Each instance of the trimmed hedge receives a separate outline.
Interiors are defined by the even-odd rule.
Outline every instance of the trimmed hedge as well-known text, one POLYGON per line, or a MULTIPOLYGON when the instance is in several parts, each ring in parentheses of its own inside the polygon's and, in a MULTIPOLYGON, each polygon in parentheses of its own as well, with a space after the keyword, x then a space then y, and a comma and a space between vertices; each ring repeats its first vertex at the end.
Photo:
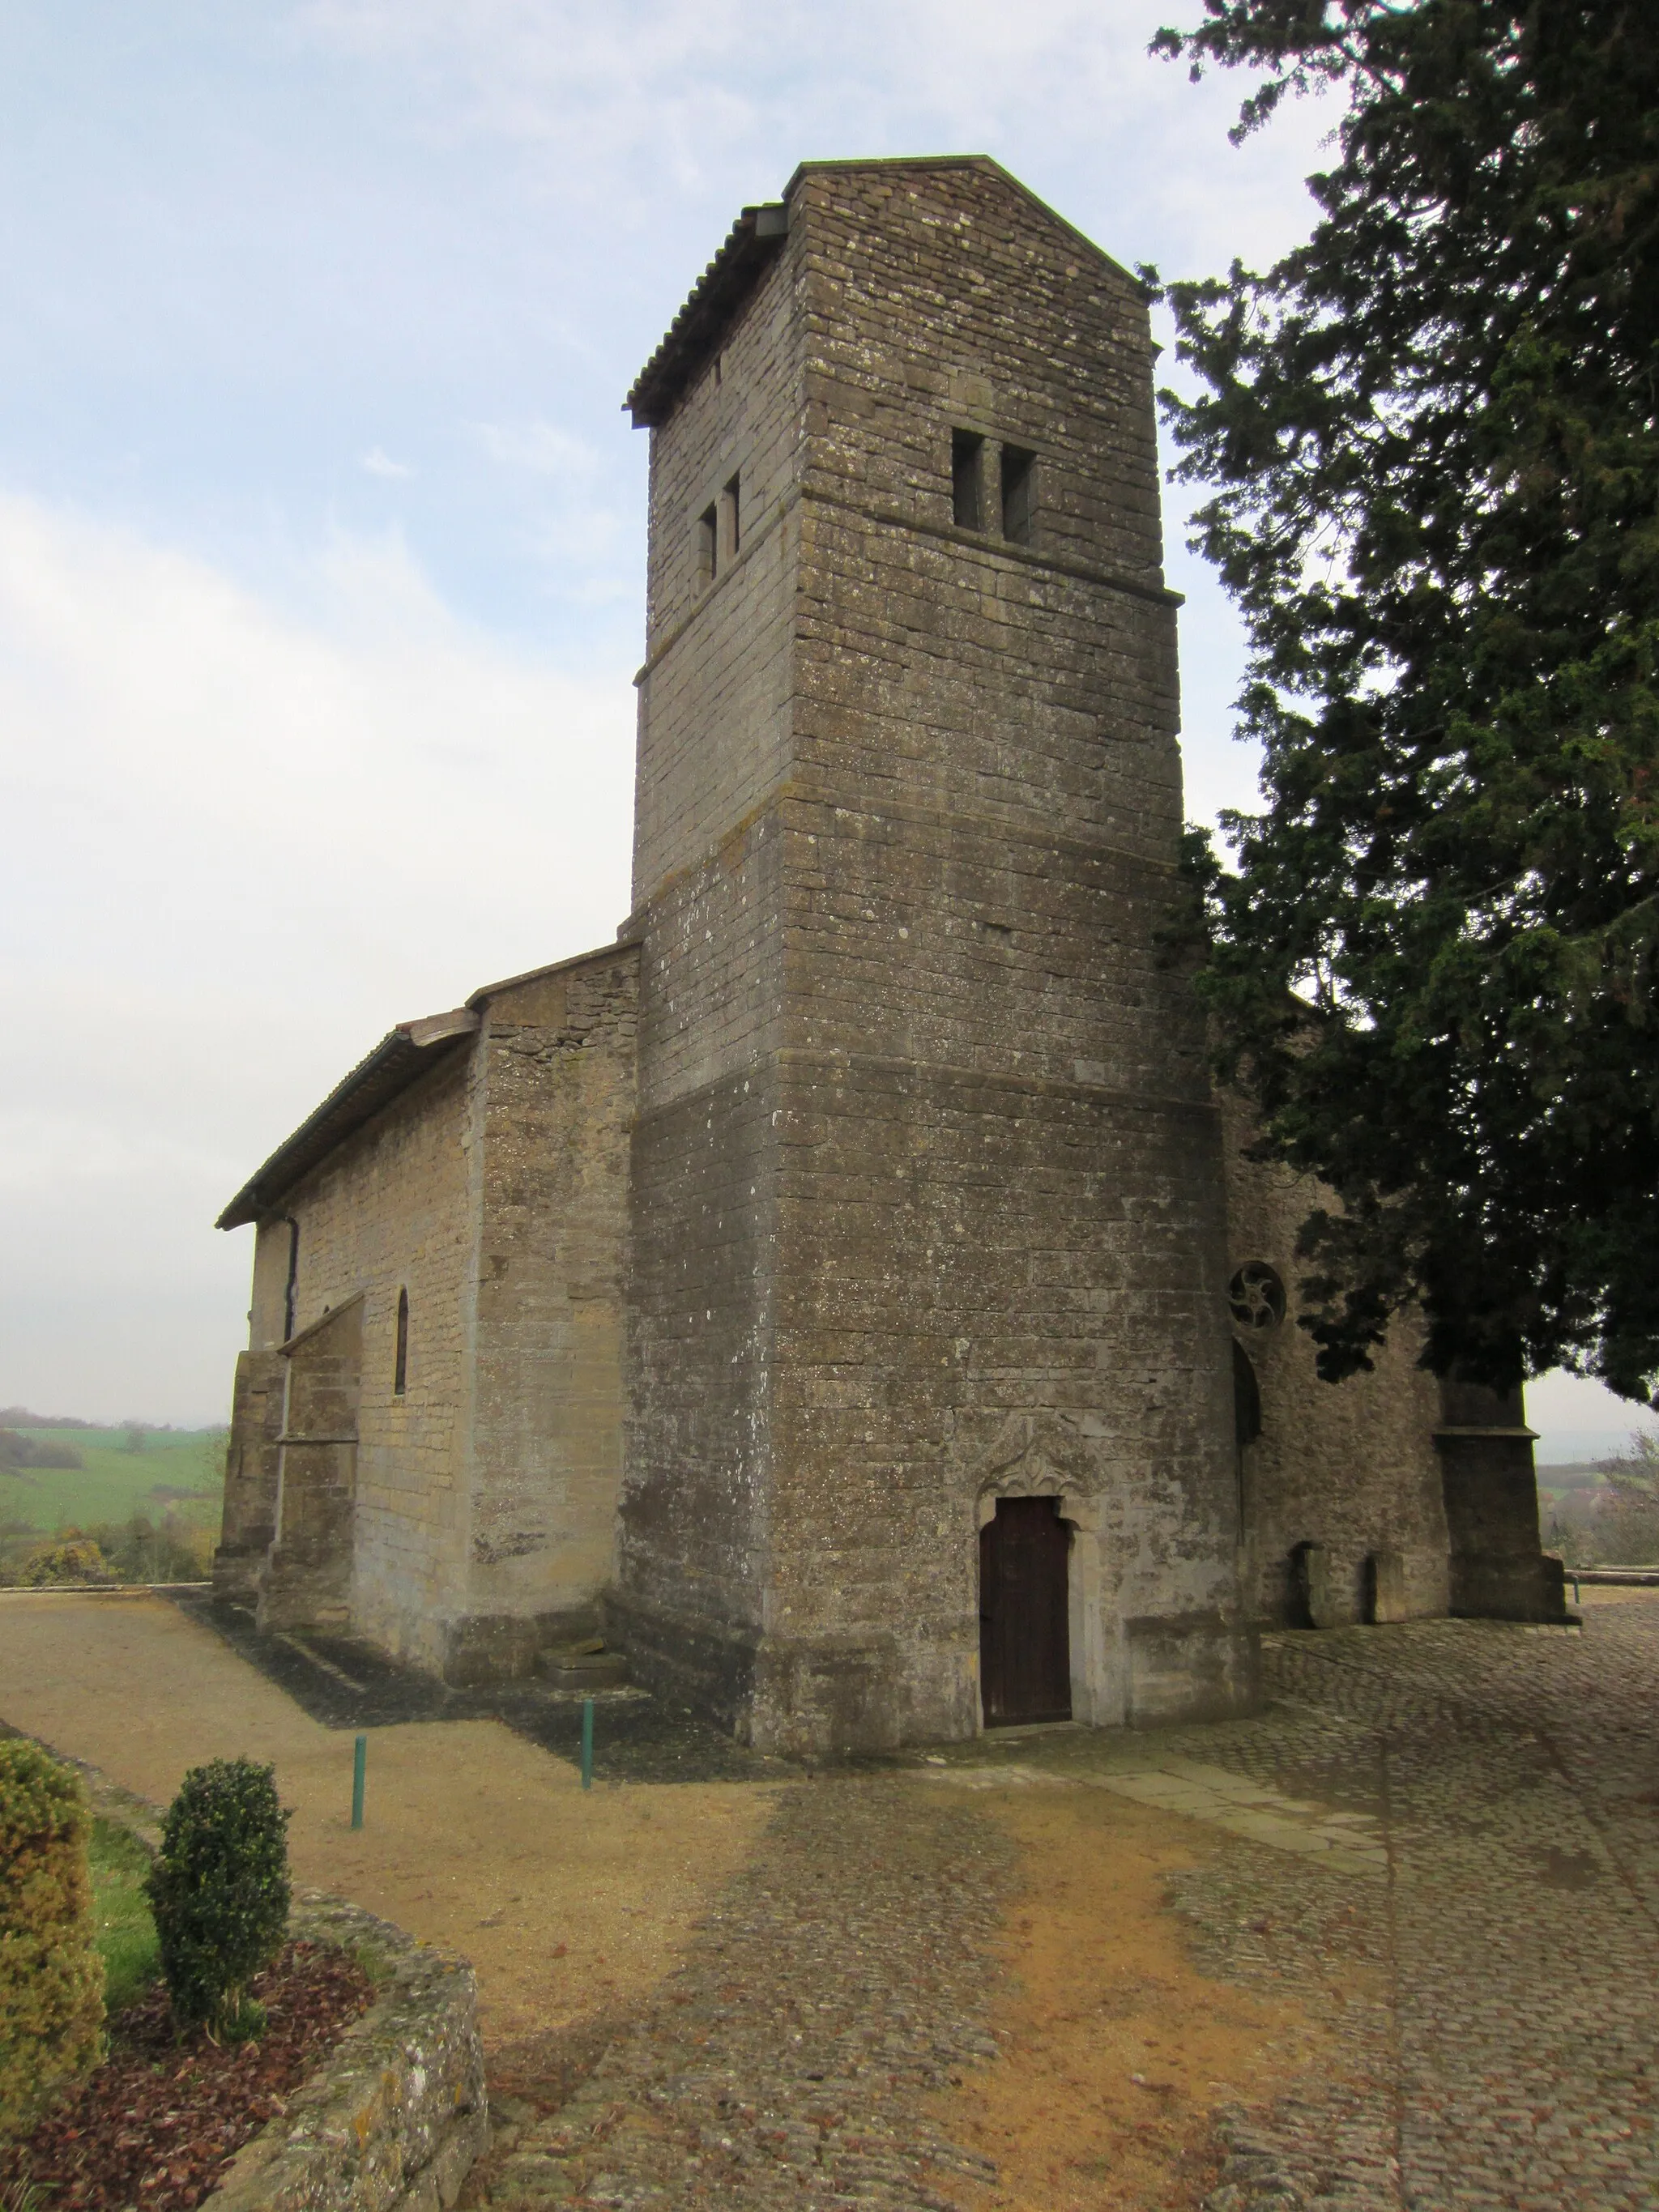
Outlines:
POLYGON ((42 2117, 82 2078, 101 2057, 105 1971, 95 1948, 92 1891, 87 1856, 92 1821, 80 1777, 26 1738, 0 1739, 0 2138, 26 2136, 42 2117))
POLYGON ((240 1759, 216 1761, 188 1771, 165 1819, 161 1845, 146 1886, 156 1927, 163 1972, 176 2019, 235 2038, 257 2033, 264 2019, 260 2008, 246 1996, 246 1983, 278 1955, 286 1933, 290 1898, 286 1840, 287 1812, 278 1804, 273 1767, 240 1759))

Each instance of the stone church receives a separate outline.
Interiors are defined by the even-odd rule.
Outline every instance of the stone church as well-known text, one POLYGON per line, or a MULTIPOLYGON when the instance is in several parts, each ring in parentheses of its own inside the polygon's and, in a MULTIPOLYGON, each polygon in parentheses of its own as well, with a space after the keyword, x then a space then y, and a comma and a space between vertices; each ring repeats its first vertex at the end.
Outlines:
POLYGON ((1249 1158, 1243 1111, 1212 1091, 1189 984, 1160 945, 1182 823, 1175 596, 1164 583, 1148 306, 1140 283, 986 157, 806 164, 777 203, 744 210, 627 398, 651 440, 647 636, 641 672, 632 911, 610 945, 480 988, 461 1007, 394 1027, 237 1193, 219 1224, 256 1228, 250 1346, 239 1360, 217 1590, 273 1630, 349 1634, 460 1685, 532 1674, 549 1652, 598 1632, 626 1652, 633 1676, 763 1747, 802 1752, 955 1738, 1002 1722, 1146 1723, 1248 1709, 1259 1629, 1466 1613, 1558 1614, 1560 1570, 1540 1554, 1530 1443, 1519 1402, 1436 1384, 1401 1328, 1370 1376, 1326 1387, 1285 1305, 1309 1188, 1249 1158))

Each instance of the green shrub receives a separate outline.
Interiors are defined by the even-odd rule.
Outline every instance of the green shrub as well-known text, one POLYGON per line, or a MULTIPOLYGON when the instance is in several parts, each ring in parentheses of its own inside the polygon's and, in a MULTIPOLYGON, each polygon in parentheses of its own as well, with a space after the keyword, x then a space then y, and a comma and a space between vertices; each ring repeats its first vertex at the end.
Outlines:
POLYGON ((241 1759, 216 1761, 188 1771, 166 1817, 161 1847, 146 1884, 159 1941, 161 1965, 176 2019, 235 2038, 258 2032, 264 2015, 245 1992, 249 1979, 276 1958, 284 1940, 289 1903, 286 1837, 288 1814, 278 1804, 273 1768, 241 1759))
POLYGON ((27 1739, 0 1739, 0 2138, 23 2136, 98 2061, 104 2013, 102 1965, 95 1949, 88 1850, 90 1820, 80 1778, 27 1739))
POLYGON ((117 1578, 97 1542, 76 1532, 67 1532, 67 1540, 36 1551, 24 1566, 20 1579, 22 1586, 32 1588, 112 1583, 117 1578))

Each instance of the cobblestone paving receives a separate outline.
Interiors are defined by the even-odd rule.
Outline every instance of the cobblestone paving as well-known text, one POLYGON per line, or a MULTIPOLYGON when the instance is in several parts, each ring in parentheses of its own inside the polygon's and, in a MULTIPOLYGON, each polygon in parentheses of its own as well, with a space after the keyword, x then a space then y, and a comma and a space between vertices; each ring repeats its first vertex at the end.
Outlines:
POLYGON ((1235 2154, 1213 2212, 1277 2204, 1415 2212, 1474 2206, 1526 2212, 1650 2212, 1659 2199, 1654 2105, 1659 2050, 1659 1601, 1589 1609, 1583 1633, 1453 1621, 1272 1639, 1266 1657, 1274 1708, 1249 1727, 1209 1732, 1205 1757, 1288 1791, 1375 1813, 1389 1846, 1387 1877, 1332 1883, 1267 1852, 1226 1854, 1178 1886, 1201 1950, 1220 1972, 1293 1984, 1344 1960, 1351 1984, 1340 2078, 1306 2087, 1269 2115, 1224 2115, 1223 2132, 1235 2154))
POLYGON ((530 2127, 467 2194, 472 2203, 834 2207, 942 2207, 931 2180, 944 2172, 984 2174, 984 2161, 945 2142, 920 2116, 921 2096, 996 2051, 986 2022, 984 1953, 994 1930, 1012 1854, 993 1825, 960 1802, 930 1802, 908 1778, 839 1778, 811 1782, 783 1796, 762 1866, 705 1926, 693 1958, 659 2008, 613 2043, 576 2097, 553 2118, 530 2127))
POLYGON ((472 2203, 938 2208, 940 2185, 987 2171, 921 2118, 921 2094, 994 2051, 997 1983, 984 1962, 1013 1869, 984 1795, 918 1780, 1060 1780, 1127 1790, 1212 1824, 1218 1850, 1174 1886, 1199 1961, 1223 1979, 1310 1994, 1334 2026, 1335 2062, 1267 2111, 1217 2113, 1226 2160, 1209 2212, 1650 2212, 1659 2202, 1654 2093, 1659 2052, 1659 1598, 1589 1608, 1584 1632, 1438 1622, 1268 1639, 1268 1710, 1253 1721, 1137 1738, 1080 1730, 992 1736, 919 1763, 920 1775, 826 1777, 785 1793, 762 1863, 704 1931, 665 2002, 614 2041, 571 2105, 526 2130, 471 2187, 472 2203), (1363 1838, 1363 1851, 1309 1850, 1293 1838, 1294 1833, 1363 1838))

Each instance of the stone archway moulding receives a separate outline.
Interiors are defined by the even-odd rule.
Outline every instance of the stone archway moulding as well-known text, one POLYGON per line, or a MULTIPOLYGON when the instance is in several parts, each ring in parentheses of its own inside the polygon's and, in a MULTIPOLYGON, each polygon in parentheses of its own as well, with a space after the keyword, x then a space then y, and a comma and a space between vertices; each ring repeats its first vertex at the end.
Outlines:
POLYGON ((1095 1726, 1120 1723, 1124 1717, 1123 1670, 1115 1631, 1109 1637, 1104 1615, 1102 1520, 1097 1480, 1083 1438, 1075 1427, 1055 1415, 1009 1415, 994 1440, 969 1462, 969 1494, 974 1502, 975 1534, 994 1518, 1000 1497, 1054 1497, 1060 1515, 1073 1528, 1068 1580, 1068 1614, 1073 1718, 1095 1726))

